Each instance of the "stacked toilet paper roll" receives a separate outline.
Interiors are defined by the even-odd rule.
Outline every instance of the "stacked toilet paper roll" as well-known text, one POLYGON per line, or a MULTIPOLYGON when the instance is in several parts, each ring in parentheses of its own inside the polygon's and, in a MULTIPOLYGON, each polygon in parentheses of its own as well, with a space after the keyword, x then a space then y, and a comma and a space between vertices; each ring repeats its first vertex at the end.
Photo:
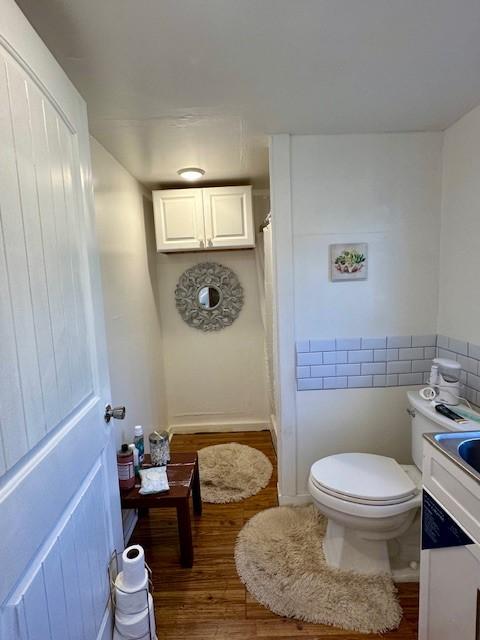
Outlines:
POLYGON ((118 575, 115 582, 115 593, 116 603, 114 640, 156 640, 156 634, 153 599, 148 590, 148 573, 146 568, 143 548, 139 545, 133 545, 124 550, 122 555, 123 569, 118 575))
POLYGON ((132 545, 124 550, 122 557, 122 565, 123 569, 121 573, 124 586, 131 591, 141 589, 144 584, 147 573, 143 548, 139 545, 132 545))
POLYGON ((116 613, 116 630, 119 638, 131 640, 155 640, 155 622, 152 596, 148 593, 148 607, 141 612, 130 614, 116 613))

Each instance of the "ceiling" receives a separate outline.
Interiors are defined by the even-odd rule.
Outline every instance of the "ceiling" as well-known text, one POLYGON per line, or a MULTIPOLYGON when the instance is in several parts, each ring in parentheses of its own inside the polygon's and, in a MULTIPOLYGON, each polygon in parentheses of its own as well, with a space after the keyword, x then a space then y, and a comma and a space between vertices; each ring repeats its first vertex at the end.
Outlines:
POLYGON ((19 5, 87 101, 91 133, 135 176, 147 185, 178 183, 177 169, 187 166, 200 166, 206 170, 205 182, 250 181, 259 188, 268 186, 268 133, 346 133, 442 130, 480 102, 480 0, 18 0, 19 5))

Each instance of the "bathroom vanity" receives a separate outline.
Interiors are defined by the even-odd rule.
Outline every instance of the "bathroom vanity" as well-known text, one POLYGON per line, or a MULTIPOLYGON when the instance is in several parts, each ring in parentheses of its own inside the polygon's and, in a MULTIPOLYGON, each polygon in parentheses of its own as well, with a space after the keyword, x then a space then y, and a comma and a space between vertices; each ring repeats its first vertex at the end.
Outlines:
MULTIPOLYGON (((428 434, 424 435, 422 531, 422 550, 421 555, 419 640, 449 640, 453 638, 479 640, 480 636, 480 427, 477 431, 428 434)), ((467 428, 480 425, 469 421, 467 428)))

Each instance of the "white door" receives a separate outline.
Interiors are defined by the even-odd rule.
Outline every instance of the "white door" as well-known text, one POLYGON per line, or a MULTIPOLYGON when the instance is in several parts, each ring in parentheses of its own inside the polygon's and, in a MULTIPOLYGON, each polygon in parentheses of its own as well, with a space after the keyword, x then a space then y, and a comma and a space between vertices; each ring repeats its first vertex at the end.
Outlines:
POLYGON ((12 0, 0 0, 0 537, 0 640, 92 640, 109 637, 107 564, 113 548, 123 548, 112 426, 103 420, 105 404, 110 401, 98 259, 95 241, 86 105, 12 0))
POLYGON ((153 193, 157 251, 183 251, 204 248, 205 244, 205 234, 203 213, 202 190, 193 188, 191 189, 177 189, 154 191, 153 193))
POLYGON ((205 230, 207 247, 225 248, 230 247, 238 248, 255 246, 255 234, 254 234, 250 186, 241 186, 237 187, 216 187, 203 189, 203 193, 205 224, 205 230))

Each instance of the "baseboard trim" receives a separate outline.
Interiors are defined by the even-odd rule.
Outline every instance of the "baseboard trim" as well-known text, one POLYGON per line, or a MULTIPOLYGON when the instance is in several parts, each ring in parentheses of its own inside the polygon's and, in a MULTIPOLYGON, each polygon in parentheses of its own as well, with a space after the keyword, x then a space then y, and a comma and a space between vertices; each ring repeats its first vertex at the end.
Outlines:
POLYGON ((310 504, 312 501, 311 494, 298 494, 294 496, 282 495, 278 492, 278 502, 280 506, 284 506, 288 505, 293 506, 298 506, 310 504))
POLYGON ((126 547, 132 535, 134 529, 138 521, 138 513, 136 509, 125 510, 122 514, 123 525, 124 539, 124 543, 126 547))
POLYGON ((171 434, 184 434, 207 433, 222 433, 248 431, 259 431, 270 430, 270 426, 268 422, 264 421, 228 422, 206 424, 202 423, 196 423, 177 425, 174 424, 169 426, 168 431, 171 434))

